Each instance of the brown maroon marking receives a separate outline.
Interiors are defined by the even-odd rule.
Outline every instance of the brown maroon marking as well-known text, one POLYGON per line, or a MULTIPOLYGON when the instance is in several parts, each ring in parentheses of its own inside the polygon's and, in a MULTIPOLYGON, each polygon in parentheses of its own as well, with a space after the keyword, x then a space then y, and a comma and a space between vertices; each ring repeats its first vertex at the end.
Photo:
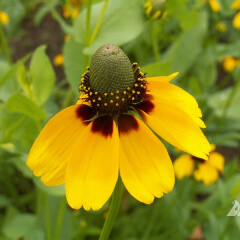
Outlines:
POLYGON ((82 119, 83 123, 87 125, 90 123, 85 120, 88 120, 92 118, 96 115, 96 111, 95 111, 90 107, 84 104, 80 104, 78 108, 76 110, 77 117, 82 119), (85 121, 87 122, 84 122, 85 121))
POLYGON ((123 114, 121 114, 118 119, 118 123, 119 135, 126 133, 128 133, 130 131, 134 130, 136 131, 138 129, 139 125, 137 121, 134 116, 123 114))
POLYGON ((205 163, 206 161, 206 160, 193 156, 191 156, 192 160, 202 163, 205 163))
POLYGON ((148 101, 144 101, 136 105, 135 108, 137 108, 147 113, 148 114, 153 111, 154 107, 154 105, 151 101, 147 100, 148 101))
POLYGON ((97 132, 101 134, 105 137, 112 136, 113 130, 113 119, 112 117, 108 115, 104 115, 97 118, 93 121, 93 125, 92 126, 91 131, 95 133, 97 132))

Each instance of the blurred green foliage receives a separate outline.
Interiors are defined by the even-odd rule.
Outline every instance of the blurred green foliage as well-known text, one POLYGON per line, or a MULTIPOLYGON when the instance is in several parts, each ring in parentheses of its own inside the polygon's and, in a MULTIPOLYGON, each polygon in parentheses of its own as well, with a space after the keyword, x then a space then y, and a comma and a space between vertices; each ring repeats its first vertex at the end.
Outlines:
MULTIPOLYGON (((28 153, 36 137, 46 122, 59 110, 76 102, 79 95, 78 88, 81 76, 97 48, 104 44, 111 43, 123 48, 132 62, 137 62, 149 76, 167 75, 177 71, 179 75, 173 82, 190 92, 198 100, 207 127, 204 132, 211 143, 216 144, 226 157, 225 172, 216 184, 206 186, 189 177, 177 182, 174 190, 149 206, 141 204, 125 192, 121 209, 110 239, 143 240, 172 239, 176 240, 188 239, 196 226, 201 227, 204 239, 225 240, 239 239, 240 231, 240 217, 225 217, 232 207, 232 200, 240 200, 239 152, 240 134, 240 31, 232 26, 232 20, 237 11, 231 8, 232 0, 218 0, 221 7, 220 12, 213 12, 208 1, 180 0, 168 0, 166 7, 167 15, 161 20, 149 19, 145 13, 143 0, 109 0, 101 22, 99 21, 105 1, 98 0, 92 1, 89 35, 86 20, 88 1, 79 1, 78 7, 69 0, 0 0, 0 10, 6 12, 10 20, 8 25, 0 24, 0 176, 0 240, 89 239, 97 239, 101 229, 109 204, 97 212, 72 211, 66 204, 64 186, 54 187, 46 187, 32 173, 25 164, 28 153), (25 52, 25 57, 12 61, 14 40, 25 34, 23 24, 25 20, 39 26, 48 14, 60 25, 63 36, 69 34, 71 38, 62 45, 66 79, 58 79, 46 51, 49 47, 44 45, 39 46, 32 52, 25 52), (223 67, 224 60, 228 55, 236 59, 236 65, 231 73, 223 67), (62 11, 67 6, 80 12, 78 17, 62 18, 62 11), (220 22, 225 26, 225 30, 218 28, 220 22)), ((179 154, 169 147, 173 160, 179 154)))

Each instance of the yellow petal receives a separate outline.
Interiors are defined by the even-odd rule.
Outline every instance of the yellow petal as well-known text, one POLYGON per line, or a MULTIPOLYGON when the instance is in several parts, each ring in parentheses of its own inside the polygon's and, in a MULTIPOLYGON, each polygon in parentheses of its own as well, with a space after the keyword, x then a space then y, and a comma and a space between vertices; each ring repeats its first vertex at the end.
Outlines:
POLYGON ((201 164, 200 163, 198 169, 194 171, 194 176, 197 181, 203 181, 205 185, 208 185, 213 183, 217 181, 219 177, 219 173, 218 172, 215 168, 208 164, 205 164, 208 162, 201 164))
POLYGON ((171 191, 175 183, 173 166, 166 149, 161 142, 143 122, 130 115, 120 115, 118 122, 119 126, 120 142, 120 174, 123 182, 130 194, 138 200, 147 204, 150 204, 154 199, 154 197, 161 197, 163 193, 167 193, 171 191))
POLYGON ((155 81, 151 81, 150 79, 149 83, 149 87, 150 93, 153 99, 158 100, 158 99, 164 101, 164 102, 168 102, 177 106, 191 116, 194 121, 201 127, 204 128, 206 127, 204 123, 199 117, 202 117, 202 114, 194 97, 187 92, 180 88, 174 85, 167 82, 155 81))
POLYGON ((78 143, 71 155, 69 163, 67 167, 65 181, 66 194, 67 200, 70 206, 75 209, 79 209, 83 206, 85 210, 90 210, 91 207, 94 210, 98 210, 104 205, 111 195, 113 191, 117 181, 119 169, 119 138, 117 128, 115 123, 111 117, 106 115, 96 119, 90 123, 78 141, 78 143))
POLYGON ((212 152, 209 154, 209 158, 207 163, 205 164, 209 164, 216 169, 221 172, 223 172, 224 168, 224 160, 225 162, 223 155, 219 154, 221 153, 216 152, 212 152))
POLYGON ((161 82, 159 81, 164 82, 169 82, 179 74, 177 71, 176 73, 174 73, 168 76, 164 76, 152 77, 146 78, 147 82, 152 82, 152 83, 156 81, 157 82, 161 82))
POLYGON ((156 133, 174 146, 192 155, 206 160, 208 155, 210 151, 210 145, 199 127, 192 119, 188 114, 173 104, 172 104, 158 100, 159 101, 145 101, 139 104, 138 107, 140 115, 142 116, 144 120, 156 133))
POLYGON ((221 8, 217 0, 209 0, 209 4, 212 10, 212 11, 217 12, 218 12, 222 9, 221 8))
POLYGON ((233 20, 233 27, 237 29, 240 29, 240 10, 235 16, 233 20))
POLYGON ((66 167, 70 156, 77 143, 77 139, 80 137, 88 122, 83 122, 84 119, 88 119, 94 116, 89 107, 84 105, 74 105, 63 110, 54 116, 46 125, 43 129, 34 143, 32 147, 27 160, 27 164, 36 176, 41 176, 41 180, 45 185, 54 186, 59 185, 64 183, 65 173, 66 167))
POLYGON ((175 172, 177 178, 180 179, 185 178, 183 177, 188 176, 192 175, 194 167, 194 162, 191 156, 187 154, 184 154, 176 159, 173 164, 175 172))

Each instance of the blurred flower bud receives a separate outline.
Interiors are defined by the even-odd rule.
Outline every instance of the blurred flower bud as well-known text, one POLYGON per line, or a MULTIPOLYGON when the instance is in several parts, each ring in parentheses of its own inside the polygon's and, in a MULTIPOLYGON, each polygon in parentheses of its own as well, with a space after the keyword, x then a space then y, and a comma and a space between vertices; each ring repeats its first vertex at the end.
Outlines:
POLYGON ((166 0, 147 0, 145 4, 144 5, 145 11, 147 15, 148 16, 153 19, 162 19, 166 16, 167 12, 165 11, 166 9, 166 0))

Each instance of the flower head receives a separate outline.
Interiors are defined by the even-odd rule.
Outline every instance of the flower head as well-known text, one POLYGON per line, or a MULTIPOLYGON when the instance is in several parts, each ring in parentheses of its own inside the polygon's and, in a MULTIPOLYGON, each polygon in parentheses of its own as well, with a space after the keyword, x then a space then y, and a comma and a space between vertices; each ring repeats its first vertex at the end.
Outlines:
POLYGON ((214 152, 215 147, 216 146, 212 145, 212 150, 209 155, 208 161, 205 161, 187 154, 185 154, 181 156, 174 161, 174 168, 176 176, 178 179, 182 179, 183 177, 188 176, 194 175, 195 179, 198 181, 203 181, 205 185, 208 185, 213 183, 217 181, 220 173, 223 173, 224 167, 224 162, 225 162, 224 158, 220 153, 216 152, 214 152), (195 168, 195 163, 199 163, 196 169, 195 168))
POLYGON ((2 11, 0 11, 0 23, 7 24, 9 23, 9 17, 7 13, 2 11))
POLYGON ((53 62, 55 66, 59 66, 63 64, 64 62, 63 54, 62 53, 57 55, 56 55, 53 60, 53 62))
POLYGON ((80 89, 82 93, 78 103, 63 110, 54 116, 46 125, 36 140, 31 150, 26 164, 33 170, 36 176, 40 176, 43 183, 50 186, 65 184, 66 194, 69 205, 77 210, 83 206, 87 211, 91 208, 95 210, 101 208, 111 195, 120 176, 126 188, 133 197, 146 204, 152 203, 155 197, 161 197, 172 190, 174 185, 174 170, 170 158, 166 149, 159 139, 150 129, 175 146, 197 157, 206 159, 210 149, 210 145, 199 127, 205 127, 204 123, 200 120, 201 112, 195 99, 189 94, 180 88, 169 83, 177 74, 164 77, 147 78, 136 63, 131 64, 128 58, 122 50, 114 45, 108 44, 99 48, 93 57, 89 68, 82 76, 80 89))
POLYGON ((230 56, 228 56, 224 58, 223 63, 223 67, 226 72, 233 72, 235 68, 237 65, 237 60, 234 58, 230 56))

